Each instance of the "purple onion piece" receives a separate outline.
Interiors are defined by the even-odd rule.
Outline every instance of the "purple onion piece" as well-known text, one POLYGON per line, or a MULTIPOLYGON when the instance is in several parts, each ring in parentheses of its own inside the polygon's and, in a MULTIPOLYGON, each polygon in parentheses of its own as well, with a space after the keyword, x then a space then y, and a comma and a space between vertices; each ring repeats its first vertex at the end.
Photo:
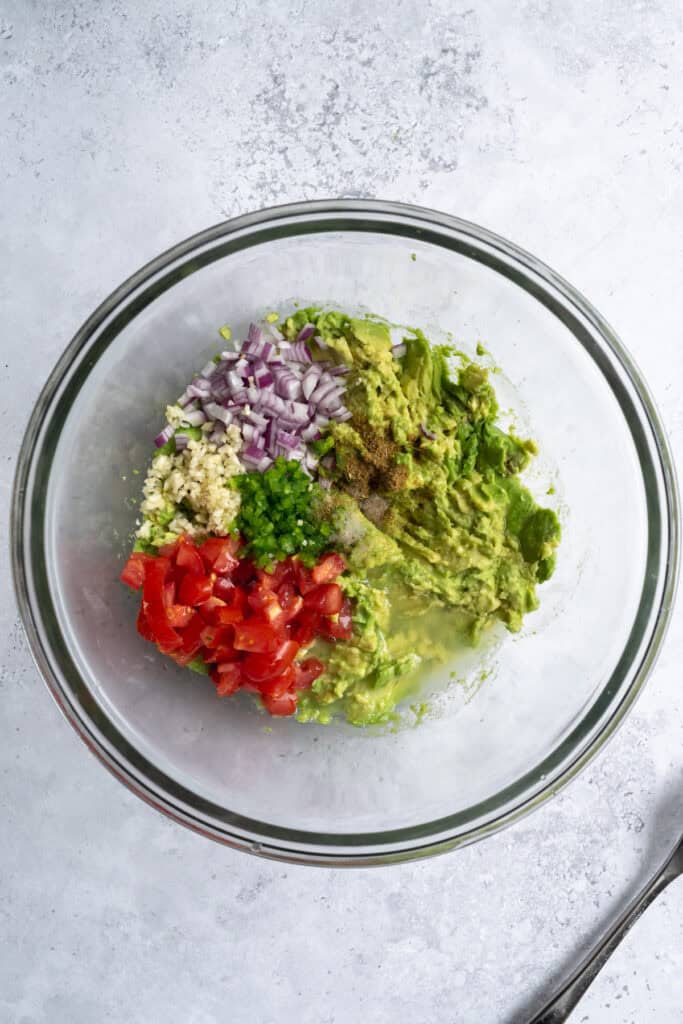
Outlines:
POLYGON ((256 445, 252 444, 242 451, 241 456, 242 461, 256 465, 266 456, 264 449, 256 445))
POLYGON ((296 435, 280 430, 277 434, 277 443, 290 450, 300 448, 300 440, 296 435))
POLYGON ((350 367, 344 364, 339 364, 326 370, 327 373, 334 376, 339 376, 348 374, 350 371, 350 367))
POLYGON ((308 443, 320 439, 321 435, 320 429, 318 427, 315 423, 311 423, 301 431, 301 437, 302 440, 308 443))
POLYGON ((437 436, 436 433, 428 429, 427 428, 423 421, 420 425, 421 432, 427 439, 432 440, 436 440, 437 436))
POLYGON ((352 412, 346 409, 342 409, 333 415, 331 418, 338 422, 346 422, 352 418, 352 412))
POLYGON ((297 336, 296 341, 299 342, 305 342, 312 337, 316 330, 315 325, 311 323, 307 323, 300 331, 297 336))
POLYGON ((217 364, 212 360, 207 362, 200 372, 199 376, 202 378, 210 378, 213 374, 217 368, 217 364))
POLYGON ((168 442, 173 435, 173 427, 168 423, 161 432, 155 437, 154 442, 155 445, 158 449, 168 442))
POLYGON ((188 434, 181 431, 175 434, 175 446, 176 452, 181 452, 186 449, 190 439, 188 434))
POLYGON ((207 416, 203 411, 196 409, 195 410, 185 411, 183 417, 184 421, 190 425, 195 427, 200 426, 207 421, 207 416))

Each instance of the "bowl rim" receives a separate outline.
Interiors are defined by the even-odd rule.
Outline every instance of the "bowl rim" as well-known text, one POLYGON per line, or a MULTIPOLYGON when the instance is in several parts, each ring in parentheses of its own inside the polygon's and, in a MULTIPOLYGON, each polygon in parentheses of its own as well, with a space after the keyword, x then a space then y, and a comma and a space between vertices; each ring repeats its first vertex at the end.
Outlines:
MULTIPOLYGON (((425 857, 482 839, 520 819, 570 782, 605 745, 625 719, 640 693, 655 663, 670 622, 679 573, 679 501, 676 474, 669 444, 654 402, 640 372, 610 325, 580 292, 540 260, 503 237, 461 218, 410 204, 364 199, 312 200, 267 208, 218 223, 172 246, 142 266, 109 295, 82 324, 55 365, 39 395, 25 431, 15 473, 11 507, 11 552, 14 589, 33 659, 61 711, 99 761, 140 798, 175 821, 224 844, 274 859, 340 867, 391 863, 425 857), (25 556, 27 529, 31 524, 29 495, 34 467, 43 451, 38 443, 48 408, 53 404, 76 359, 104 323, 133 294, 175 263, 213 244, 293 220, 317 220, 334 230, 333 217, 352 218, 358 230, 373 230, 379 225, 406 225, 406 230, 394 232, 429 241, 440 229, 467 238, 540 281, 539 288, 555 291, 572 312, 588 323, 606 345, 631 385, 652 437, 665 499, 658 504, 665 516, 667 555, 659 600, 643 654, 633 676, 620 701, 587 744, 545 786, 463 833, 452 823, 458 815, 419 827, 404 829, 359 836, 337 833, 328 836, 283 828, 228 815, 266 829, 246 830, 229 822, 226 827, 216 827, 180 799, 170 799, 168 792, 153 785, 148 774, 144 780, 79 717, 67 696, 40 631, 40 618, 31 599, 31 562, 25 556), (397 845, 396 832, 410 837, 397 845), (428 829, 451 820, 450 828, 428 829)), ((533 296, 552 308, 538 293, 533 296)))

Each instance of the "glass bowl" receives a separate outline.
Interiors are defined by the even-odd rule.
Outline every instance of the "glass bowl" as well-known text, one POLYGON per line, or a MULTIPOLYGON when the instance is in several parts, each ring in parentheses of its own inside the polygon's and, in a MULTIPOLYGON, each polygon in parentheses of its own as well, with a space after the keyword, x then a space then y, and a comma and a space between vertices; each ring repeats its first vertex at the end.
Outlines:
POLYGON ((271 857, 336 865, 387 862, 432 854, 482 837, 510 823, 555 793, 602 747, 635 702, 660 647, 673 599, 678 561, 676 484, 669 451, 654 405, 637 370, 610 327, 586 300, 544 264, 496 235, 452 216, 398 204, 342 200, 284 206, 239 218, 206 230, 156 258, 119 287, 81 327, 51 375, 33 412, 20 455, 13 500, 13 564, 18 601, 34 657, 58 705, 89 747, 117 777, 148 803, 208 837, 271 857), (135 632, 136 598, 117 580, 135 522, 141 480, 165 406, 220 344, 216 328, 227 321, 239 333, 255 317, 296 303, 328 303, 347 310, 377 312, 396 322, 423 327, 435 341, 451 332, 458 346, 472 352, 480 340, 502 370, 492 379, 517 428, 539 441, 541 454, 525 477, 537 496, 558 509, 564 530, 555 576, 540 588, 541 608, 528 616, 522 634, 501 636, 430 681, 434 696, 424 717, 407 712, 396 728, 360 730, 341 722, 327 726, 265 717, 248 697, 218 701, 211 685, 156 654, 135 632))

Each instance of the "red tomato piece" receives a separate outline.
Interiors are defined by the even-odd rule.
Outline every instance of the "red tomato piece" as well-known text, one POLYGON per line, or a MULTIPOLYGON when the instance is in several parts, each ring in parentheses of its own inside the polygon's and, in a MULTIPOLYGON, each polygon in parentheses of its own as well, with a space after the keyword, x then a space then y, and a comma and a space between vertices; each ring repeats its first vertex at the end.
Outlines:
POLYGON ((321 558, 311 571, 313 581, 317 584, 321 584, 328 583, 334 580, 346 570, 347 566, 345 561, 341 555, 335 553, 331 553, 321 558))
POLYGON ((302 646, 309 644, 313 641, 318 634, 320 626, 321 618, 319 613, 305 606, 292 626, 291 637, 302 646))
POLYGON ((175 603, 176 589, 175 581, 171 580, 167 580, 163 588, 163 598, 164 604, 167 609, 171 607, 175 603))
POLYGON ((234 645, 236 649, 251 653, 271 653, 275 651, 284 638, 281 631, 273 629, 270 624, 254 617, 236 624, 234 628, 234 645))
POLYGON ((253 610, 259 612, 265 612, 269 606, 276 605, 279 611, 280 607, 277 594, 269 589, 265 589, 261 586, 258 586, 248 594, 247 601, 253 610))
POLYGON ((242 657, 241 652, 236 651, 232 644, 222 642, 214 649, 207 648, 204 653, 203 658, 206 664, 213 663, 226 663, 239 661, 242 657))
POLYGON ((176 604, 172 604, 166 608, 168 621, 174 628, 178 629, 186 627, 192 619, 194 612, 192 608, 186 605, 176 604))
POLYGON ((323 673, 325 667, 322 661, 314 657, 310 657, 294 665, 295 673, 295 688, 299 690, 307 688, 323 673))
POLYGON ((278 597, 282 610, 281 623, 285 623, 290 622, 298 616, 302 609, 304 604, 303 599, 296 591, 293 585, 289 583, 285 583, 278 590, 278 597))
POLYGON ((213 587, 213 582, 210 576, 197 574, 192 572, 187 572, 182 578, 178 592, 178 599, 180 603, 189 605, 195 607, 208 599, 212 595, 213 587))
POLYGON ((208 624, 204 628, 201 633, 202 642, 205 647, 212 649, 216 649, 220 646, 224 645, 233 646, 233 627, 208 624))
POLYGON ((312 576, 312 571, 306 568, 301 562, 297 560, 294 566, 294 572, 299 591, 302 595, 306 595, 310 591, 317 585, 312 576))
POLYGON ((146 640, 149 641, 154 642, 154 638, 148 625, 143 606, 141 604, 138 615, 136 624, 138 633, 146 640))
POLYGON ((154 561, 154 557, 141 552, 133 552, 129 557, 123 570, 120 575, 120 580, 133 589, 139 590, 143 585, 145 576, 145 568, 148 563, 154 561))
POLYGON ((338 584, 334 583, 320 584, 306 594, 304 601, 305 607, 324 615, 330 615, 337 614, 341 609, 343 601, 343 594, 338 584))
POLYGON ((164 587, 169 569, 171 564, 168 558, 160 556, 146 566, 143 588, 143 602, 144 613, 151 633, 162 652, 167 653, 176 649, 181 645, 181 638, 169 623, 166 614, 166 607, 164 601, 164 587))
POLYGON ((218 576, 215 580, 213 587, 213 594, 230 604, 236 593, 242 594, 241 590, 238 590, 232 581, 224 577, 218 576))
POLYGON ((204 621, 198 613, 194 612, 192 617, 186 627, 181 630, 181 644, 177 651, 173 655, 178 663, 182 665, 187 665, 200 652, 202 645, 201 634, 206 625, 204 621))
POLYGON ((178 542, 177 540, 164 545, 158 548, 159 555, 169 558, 173 560, 178 548, 178 542))
POLYGON ((258 576, 259 583, 267 589, 276 590, 283 584, 287 582, 293 582, 294 578, 294 568, 292 559, 288 558, 275 564, 271 573, 260 569, 258 576))
POLYGON ((188 537, 184 535, 179 540, 175 558, 177 566, 197 575, 204 575, 204 563, 198 549, 192 540, 188 537))
POLYGON ((223 575, 229 574, 238 566, 239 562, 235 555, 239 542, 237 538, 227 537, 225 538, 207 538, 198 550, 207 569, 223 575))
POLYGON ((209 674, 216 687, 216 692, 219 697, 229 696, 236 692, 240 687, 242 681, 240 668, 239 664, 229 663, 227 664, 220 664, 211 669, 209 674))
POLYGON ((290 664, 279 673, 259 682, 258 686, 261 694, 266 694, 273 697, 279 697, 283 695, 288 691, 293 692, 296 678, 296 674, 294 666, 290 664))
POLYGON ((288 716, 295 713, 297 705, 297 694, 287 690, 283 695, 276 696, 268 694, 263 694, 261 699, 264 707, 271 715, 278 716, 288 716))
POLYGON ((207 623, 214 624, 218 624, 218 611, 226 607, 225 602, 218 598, 212 595, 208 599, 197 606, 197 609, 207 623))
POLYGON ((351 638, 353 629, 350 601, 345 597, 336 621, 330 618, 322 617, 320 627, 320 632, 325 638, 333 640, 347 640, 351 638))
POLYGON ((237 586, 244 587, 253 581, 257 575, 257 569, 251 560, 247 559, 242 559, 232 574, 232 580, 237 586))
POLYGON ((244 616, 242 609, 238 607, 226 607, 217 610, 215 614, 216 621, 222 626, 233 625, 243 620, 244 616))
POLYGON ((284 640, 276 650, 269 654, 249 653, 244 659, 242 668, 244 676, 252 682, 260 683, 283 672, 293 661, 299 651, 299 646, 296 642, 289 640, 284 640))

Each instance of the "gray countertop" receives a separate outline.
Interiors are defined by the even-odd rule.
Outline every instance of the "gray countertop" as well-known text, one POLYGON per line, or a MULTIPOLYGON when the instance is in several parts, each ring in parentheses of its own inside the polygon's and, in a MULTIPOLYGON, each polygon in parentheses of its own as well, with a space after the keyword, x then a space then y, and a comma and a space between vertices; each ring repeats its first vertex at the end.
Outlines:
MULTIPOLYGON (((668 2, 451 2, 447 0, 272 0, 97 2, 0 0, 0 74, 1 424, 0 485, 6 510, 22 430, 45 376, 78 325, 115 285, 160 250, 211 223, 266 204, 343 194, 406 200, 456 213, 498 231, 540 256, 586 293, 617 329, 650 383, 680 462, 683 446, 681 294, 683 279, 682 143, 683 12, 668 2)), ((64 722, 31 662, 12 596, 6 543, 0 550, 0 810, 0 1021, 21 1024, 213 1024, 357 1024, 501 1024, 523 1024, 562 970, 662 859, 683 821, 681 685, 683 614, 676 621, 643 697, 614 741, 568 789, 520 824, 478 845, 430 861, 385 869, 336 871, 282 866, 221 848, 174 825, 138 801, 98 764, 64 722)), ((677 883, 640 921, 571 1018, 574 1022, 637 1024, 683 1021, 678 982, 683 974, 683 883, 677 883)))

